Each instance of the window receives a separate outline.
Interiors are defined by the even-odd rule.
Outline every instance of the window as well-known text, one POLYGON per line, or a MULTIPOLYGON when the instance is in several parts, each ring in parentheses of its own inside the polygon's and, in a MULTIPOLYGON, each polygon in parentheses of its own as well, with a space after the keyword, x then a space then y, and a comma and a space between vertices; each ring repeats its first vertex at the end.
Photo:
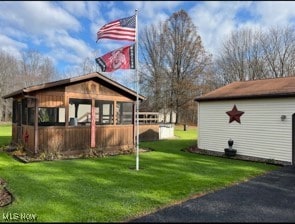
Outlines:
MULTIPOLYGON (((65 124, 65 108, 38 108, 38 122, 40 126, 63 125, 65 124)), ((29 121, 33 123, 34 123, 34 108, 31 108, 30 112, 29 121)))
POLYGON ((70 125, 84 125, 88 124, 88 126, 91 122, 91 100, 89 99, 78 99, 70 98, 69 103, 69 113, 70 125))
POLYGON ((117 124, 132 124, 133 122, 133 103, 129 102, 117 102, 116 115, 117 120, 117 124))
POLYGON ((114 122, 114 112, 113 114, 114 103, 109 101, 95 101, 96 120, 96 124, 113 124, 114 122))

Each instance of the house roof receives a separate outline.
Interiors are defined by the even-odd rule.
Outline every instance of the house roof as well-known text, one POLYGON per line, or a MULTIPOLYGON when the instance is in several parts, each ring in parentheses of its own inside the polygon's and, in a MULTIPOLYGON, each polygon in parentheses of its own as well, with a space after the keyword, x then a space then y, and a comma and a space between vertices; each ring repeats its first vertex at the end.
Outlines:
MULTIPOLYGON (((56 81, 28 87, 19 90, 4 96, 2 97, 5 99, 12 97, 15 97, 19 95, 25 95, 34 92, 42 90, 49 89, 54 87, 65 86, 79 82, 90 80, 95 80, 101 83, 106 85, 110 85, 112 87, 116 90, 122 92, 132 98, 136 98, 137 94, 136 92, 116 82, 97 72, 93 72, 95 73, 91 73, 84 75, 75 77, 56 81)), ((145 100, 145 97, 139 94, 138 95, 139 100, 145 100)))
POLYGON ((238 99, 261 98, 269 98, 282 97, 295 96, 295 76, 288 77, 276 78, 257 80, 245 81, 238 82, 234 82, 196 98, 195 101, 210 101, 230 99, 238 99))

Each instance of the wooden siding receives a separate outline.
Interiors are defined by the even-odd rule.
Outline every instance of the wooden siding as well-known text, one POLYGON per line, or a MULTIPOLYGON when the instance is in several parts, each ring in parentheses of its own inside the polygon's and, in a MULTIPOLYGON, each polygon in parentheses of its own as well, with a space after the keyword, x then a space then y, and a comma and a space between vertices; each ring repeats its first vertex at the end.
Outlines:
POLYGON ((34 126, 24 125, 22 125, 22 128, 18 127, 19 129, 18 131, 22 130, 21 131, 21 141, 24 145, 25 149, 31 151, 29 152, 34 153, 34 126))
POLYGON ((38 107, 64 107, 65 105, 64 98, 64 93, 56 92, 45 92, 37 95, 38 103, 38 107))
POLYGON ((198 148, 215 151, 224 152, 224 148, 228 147, 227 141, 231 137, 234 141, 233 148, 237 149, 238 154, 270 159, 292 162, 292 116, 295 112, 295 98, 287 98, 283 99, 264 99, 242 100, 215 101, 209 102, 199 102, 198 127, 198 148), (238 110, 246 112, 240 118, 242 124, 235 122, 229 123, 229 116, 225 113, 233 108, 234 104, 236 105, 238 110), (286 120, 281 121, 281 115, 286 115, 286 120))
POLYGON ((66 87, 66 92, 70 92, 82 94, 99 94, 100 86, 99 84, 93 81, 86 81, 88 82, 84 82, 70 85, 66 87))
POLYGON ((109 125, 99 125, 101 126, 96 126, 96 147, 102 149, 109 149, 111 150, 112 148, 116 149, 120 148, 125 149, 131 148, 134 146, 133 141, 133 125, 115 125, 117 126, 109 125))
POLYGON ((97 83, 93 81, 86 81, 88 82, 84 82, 70 85, 66 87, 66 92, 77 93, 81 95, 81 94, 88 95, 86 94, 92 95, 96 95, 115 96, 121 96, 120 94, 115 91, 97 83))
POLYGON ((38 136, 39 134, 39 146, 38 148, 39 152, 45 152, 49 150, 53 152, 61 152, 75 150, 81 150, 89 148, 90 142, 90 131, 89 127, 65 127, 54 126, 50 127, 39 127, 38 136))
MULTIPOLYGON (((38 152, 45 152, 49 150, 52 152, 56 152, 69 153, 70 151, 85 150, 90 148, 90 126, 61 127, 57 126, 53 126, 51 127, 39 127, 39 143, 38 152)), ((120 148, 125 149, 129 149, 133 147, 133 125, 115 126, 102 126, 96 126, 96 148, 107 150, 118 149, 120 148)), ((30 151, 32 151, 34 147, 30 144, 30 151)))

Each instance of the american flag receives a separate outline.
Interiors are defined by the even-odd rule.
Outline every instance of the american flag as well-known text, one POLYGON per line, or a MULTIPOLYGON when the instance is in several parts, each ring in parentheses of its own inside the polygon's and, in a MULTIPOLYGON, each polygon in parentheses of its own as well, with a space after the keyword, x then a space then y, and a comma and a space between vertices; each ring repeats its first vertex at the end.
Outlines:
POLYGON ((106 24, 100 28, 98 32, 97 33, 97 41, 100 39, 111 39, 120 40, 135 41, 135 32, 136 24, 135 15, 129 17, 116 20, 106 24))

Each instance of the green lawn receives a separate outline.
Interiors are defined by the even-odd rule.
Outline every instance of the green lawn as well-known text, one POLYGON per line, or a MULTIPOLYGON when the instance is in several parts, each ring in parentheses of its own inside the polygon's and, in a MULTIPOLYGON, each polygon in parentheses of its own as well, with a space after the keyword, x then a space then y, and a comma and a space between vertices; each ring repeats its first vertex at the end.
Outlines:
MULTIPOLYGON (((124 155, 101 158, 52 161, 24 164, 16 161, 4 153, 0 153, 0 176, 7 181, 9 190, 13 193, 15 200, 12 205, 0 209, 4 214, 11 213, 25 213, 36 214, 39 222, 122 222, 156 210, 164 206, 170 205, 189 198, 197 194, 219 189, 234 183, 240 182, 274 169, 278 167, 261 163, 248 162, 188 153, 180 150, 196 143, 196 128, 191 128, 186 132, 177 127, 174 133, 179 137, 172 140, 164 140, 152 142, 142 142, 140 147, 148 147, 154 150, 150 152, 140 153, 139 171, 135 171, 135 155, 124 155)), ((3 218, 0 213, 0 223, 3 218)))
POLYGON ((185 132, 184 129, 183 125, 178 125, 176 126, 175 127, 174 132, 175 136, 176 136, 182 139, 192 139, 196 140, 197 138, 197 127, 195 126, 188 126, 187 130, 185 132))
POLYGON ((12 127, 11 124, 7 124, 3 125, 0 125, 0 147, 6 145, 10 144, 12 131, 12 127))

